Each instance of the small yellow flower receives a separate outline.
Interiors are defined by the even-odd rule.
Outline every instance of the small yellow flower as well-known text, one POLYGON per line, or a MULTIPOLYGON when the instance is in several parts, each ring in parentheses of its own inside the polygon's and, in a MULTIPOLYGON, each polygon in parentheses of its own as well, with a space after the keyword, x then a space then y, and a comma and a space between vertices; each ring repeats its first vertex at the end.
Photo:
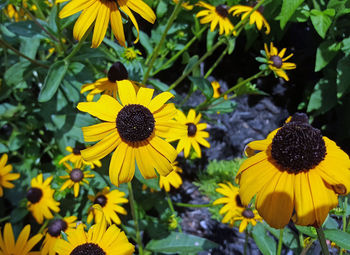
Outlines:
POLYGON ((286 57, 284 57, 287 48, 283 48, 278 54, 278 49, 274 46, 272 42, 270 44, 270 51, 268 48, 266 44, 264 44, 264 46, 269 67, 277 76, 289 81, 289 77, 287 75, 284 70, 289 70, 297 68, 295 67, 297 66, 293 63, 287 62, 284 62, 293 56, 293 54, 291 54, 286 57))
POLYGON ((81 153, 80 151, 86 148, 84 145, 81 145, 77 144, 73 149, 71 146, 67 146, 66 149, 66 150, 71 153, 67 155, 59 161, 59 164, 61 164, 68 161, 73 162, 71 163, 81 162, 86 165, 91 167, 91 169, 94 169, 96 167, 94 166, 101 167, 102 165, 100 161, 100 160, 87 161, 82 158, 81 153))
POLYGON ((232 32, 234 27, 228 17, 229 14, 227 5, 223 5, 213 6, 202 1, 200 1, 196 4, 201 7, 206 8, 206 10, 203 10, 197 13, 196 17, 202 17, 199 22, 202 24, 211 23, 210 28, 211 31, 213 32, 217 25, 219 25, 219 33, 220 35, 224 33, 224 31, 226 35, 229 35, 231 31, 232 32))
POLYGON ((88 185, 89 183, 90 182, 86 179, 89 178, 93 178, 95 174, 90 174, 90 171, 83 171, 86 165, 83 164, 82 161, 77 161, 74 165, 74 169, 71 164, 69 164, 66 162, 62 163, 65 165, 67 174, 69 175, 61 176, 59 177, 62 179, 66 179, 65 183, 64 183, 60 189, 61 192, 67 188, 75 187, 74 188, 74 197, 78 197, 79 193, 80 185, 83 185, 84 183, 88 185))
MULTIPOLYGON (((262 14, 257 10, 256 10, 250 15, 249 20, 249 22, 251 25, 255 23, 259 31, 260 30, 261 30, 263 26, 266 28, 265 33, 268 34, 270 33, 270 27, 268 23, 262 14)), ((241 5, 235 5, 229 9, 229 13, 233 12, 233 16, 237 16, 243 13, 241 20, 245 19, 250 12, 252 11, 253 7, 241 5)))
POLYGON ((239 226, 239 232, 244 232, 244 231, 250 223, 253 227, 254 226, 256 225, 258 221, 262 221, 262 217, 260 216, 256 210, 253 210, 249 208, 245 208, 245 209, 240 211, 240 213, 232 217, 230 225, 233 226, 234 222, 238 221, 242 221, 241 222, 239 226))
POLYGON ((166 176, 160 176, 159 179, 159 185, 162 190, 163 187, 165 191, 168 192, 170 191, 170 185, 177 189, 181 186, 182 182, 181 175, 180 177, 179 173, 182 173, 182 169, 178 166, 177 167, 178 162, 176 160, 173 164, 172 162, 173 170, 166 176))
POLYGON ((4 153, 0 159, 0 197, 4 196, 3 195, 3 188, 13 189, 15 186, 11 181, 16 180, 20 177, 20 174, 18 173, 11 173, 12 169, 12 165, 10 164, 6 165, 8 159, 8 155, 4 153))
POLYGON ((129 48, 125 48, 123 53, 123 57, 128 60, 131 61, 137 58, 138 55, 142 55, 140 51, 136 49, 135 49, 132 47, 127 47, 129 48))
MULTIPOLYGON (((220 82, 214 81, 212 82, 211 83, 214 93, 213 94, 213 98, 219 98, 220 96, 223 92, 223 90, 219 83, 220 82)), ((228 96, 227 98, 227 94, 226 96, 225 94, 223 98, 226 100, 227 100, 228 96)))
MULTIPOLYGON (((190 11, 191 10, 195 7, 194 6, 185 1, 186 2, 184 2, 180 5, 185 9, 190 11)), ((173 1, 176 5, 179 1, 180 0, 173 0, 173 1)))

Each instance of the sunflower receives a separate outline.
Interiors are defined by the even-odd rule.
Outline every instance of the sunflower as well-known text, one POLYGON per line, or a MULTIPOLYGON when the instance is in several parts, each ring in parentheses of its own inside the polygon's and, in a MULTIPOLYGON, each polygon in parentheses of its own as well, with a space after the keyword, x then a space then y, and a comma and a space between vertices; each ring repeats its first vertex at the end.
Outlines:
POLYGON ((125 215, 128 213, 120 204, 128 203, 128 199, 124 197, 125 193, 118 190, 114 190, 110 191, 109 187, 105 187, 102 191, 96 194, 96 196, 89 196, 89 198, 94 204, 98 204, 102 207, 102 211, 96 209, 92 206, 89 210, 87 221, 89 224, 94 218, 96 223, 100 223, 103 213, 109 225, 112 221, 117 224, 121 224, 121 221, 117 213, 125 215))
POLYGON ((67 241, 62 239, 58 239, 54 247, 54 251, 60 255, 64 255, 71 254, 69 255, 90 254, 107 254, 126 255, 133 254, 134 250, 134 246, 129 242, 124 232, 119 229, 116 225, 112 225, 107 228, 107 224, 106 220, 101 220, 100 223, 94 225, 89 229, 87 234, 84 230, 84 226, 81 224, 75 229, 72 230, 67 233, 67 241))
MULTIPOLYGON (((190 11, 191 10, 195 7, 189 3, 185 1, 186 2, 184 2, 180 5, 185 9, 190 11)), ((180 0, 173 0, 173 1, 176 5, 179 1, 180 0)))
MULTIPOLYGON (((219 98, 223 92, 223 90, 220 84, 218 83, 220 82, 214 81, 212 82, 211 83, 214 93, 213 94, 213 98, 219 98)), ((226 96, 225 94, 223 98, 226 100, 227 100, 228 96, 227 98, 227 94, 226 96)))
POLYGON ((190 109, 187 116, 180 110, 177 111, 176 119, 178 123, 182 124, 183 128, 181 133, 174 133, 166 140, 170 142, 174 141, 179 140, 176 150, 179 154, 183 149, 185 158, 187 158, 189 154, 192 145, 199 158, 201 155, 201 150, 199 144, 209 148, 210 144, 203 138, 209 138, 209 133, 202 130, 206 129, 207 125, 206 123, 199 123, 202 116, 200 112, 196 117, 196 113, 194 109, 190 109))
POLYGON ((234 27, 228 17, 229 14, 227 5, 222 5, 222 4, 215 7, 202 1, 199 1, 196 5, 207 9, 208 10, 203 10, 197 13, 196 17, 204 17, 200 19, 200 23, 203 24, 207 23, 211 23, 210 28, 211 31, 213 32, 217 25, 219 25, 219 33, 220 35, 224 33, 224 31, 226 35, 228 35, 232 32, 234 27))
POLYGON ((242 205, 241 200, 239 194, 239 188, 234 186, 230 183, 228 182, 227 184, 221 183, 219 183, 219 188, 216 189, 216 193, 217 192, 225 196, 225 197, 218 198, 218 199, 213 202, 213 205, 224 204, 226 204, 220 209, 219 213, 223 215, 225 215, 222 221, 224 223, 228 223, 228 222, 232 223, 232 219, 236 214, 240 214, 243 209, 244 211, 244 206, 242 205))
MULTIPOLYGON (((117 0, 113 1, 103 0, 70 0, 59 13, 59 18, 65 18, 81 11, 80 16, 76 22, 73 31, 73 37, 80 41, 91 25, 96 19, 92 42, 92 47, 96 48, 100 45, 104 38, 110 21, 113 33, 120 44, 125 47, 125 40, 122 17, 120 10, 129 17, 136 29, 138 34, 135 43, 139 40, 139 29, 138 24, 131 10, 139 14, 143 18, 152 24, 155 22, 156 16, 151 8, 141 0, 117 0)), ((56 3, 61 3, 68 0, 56 0, 56 3)))
POLYGON ((0 197, 4 196, 3 195, 3 188, 7 188, 10 189, 14 188, 14 184, 9 181, 17 180, 20 176, 20 174, 18 173, 11 173, 12 169, 12 165, 10 164, 6 165, 8 159, 8 155, 4 153, 0 159, 0 197))
POLYGON ((28 200, 27 205, 28 210, 32 213, 33 216, 39 224, 43 223, 44 218, 52 220, 53 216, 50 210, 56 213, 60 211, 59 207, 60 203, 54 200, 53 195, 55 190, 51 189, 50 184, 54 176, 51 176, 43 182, 43 176, 44 175, 40 174, 31 180, 31 188, 27 192, 26 196, 28 200))
POLYGON ((41 252, 42 255, 55 255, 54 247, 57 240, 62 238, 61 237, 61 232, 68 233, 72 230, 76 228, 77 224, 76 219, 77 221, 77 216, 71 216, 61 219, 55 219, 50 222, 48 226, 46 235, 42 245, 41 252))
POLYGON ((3 234, 0 233, 0 255, 31 255, 38 254, 38 252, 30 252, 35 245, 42 239, 42 234, 37 234, 32 237, 28 240, 30 233, 31 227, 28 223, 21 231, 15 243, 15 239, 11 223, 6 223, 4 229, 3 234))
POLYGON ((344 152, 332 140, 322 136, 320 130, 312 127, 308 122, 308 117, 302 113, 297 113, 292 116, 291 120, 282 127, 271 132, 265 140, 253 141, 247 145, 250 157, 242 164, 236 177, 236 181, 240 184, 240 195, 243 205, 248 205, 252 197, 256 194, 255 206, 259 213, 269 225, 275 228, 283 228, 291 219, 298 225, 320 227, 328 214, 329 210, 337 206, 338 202, 338 194, 345 195, 349 193, 350 187, 350 160, 348 155, 344 152), (253 156, 252 151, 261 151, 253 156))
POLYGON ((166 176, 160 176, 159 179, 159 185, 162 190, 163 187, 165 191, 168 192, 170 191, 170 185, 177 189, 181 186, 182 182, 181 175, 180 177, 179 173, 182 173, 182 169, 178 166, 177 167, 178 162, 176 161, 172 164, 173 166, 173 170, 166 176))
POLYGON ((257 210, 253 210, 249 208, 245 208, 245 209, 238 211, 237 212, 231 219, 230 225, 233 226, 233 224, 237 221, 241 221, 239 227, 239 232, 243 232, 247 227, 249 223, 250 224, 254 227, 257 223, 257 221, 262 221, 262 217, 258 214, 257 210))
POLYGON ((71 164, 69 164, 66 162, 62 163, 66 166, 66 171, 69 175, 61 176, 60 177, 61 179, 65 179, 66 180, 60 189, 60 191, 64 191, 67 187, 70 188, 74 186, 74 197, 78 197, 79 193, 80 185, 83 185, 84 183, 89 184, 89 182, 86 178, 93 178, 95 174, 90 174, 90 171, 83 171, 86 165, 84 165, 82 161, 77 161, 74 165, 74 169, 71 164))
POLYGON ((277 76, 289 81, 289 77, 287 75, 284 70, 288 70, 295 69, 296 65, 294 63, 288 62, 284 62, 293 56, 293 54, 288 55, 287 57, 283 58, 287 48, 283 48, 278 54, 278 49, 274 46, 272 42, 270 44, 270 51, 269 51, 267 46, 265 43, 264 46, 266 54, 267 62, 269 65, 269 67, 277 76))
POLYGON ((82 158, 81 153, 80 151, 86 148, 84 145, 76 144, 76 145, 73 149, 71 146, 67 146, 66 149, 66 150, 71 153, 67 155, 59 161, 59 164, 69 161, 73 163, 80 162, 80 161, 84 164, 91 167, 92 170, 93 168, 94 170, 95 166, 100 167, 102 166, 101 162, 99 160, 87 161, 86 161, 82 158))
MULTIPOLYGON (((255 23, 259 31, 260 30, 261 30, 264 25, 265 29, 266 27, 265 34, 269 34, 271 29, 268 23, 262 14, 257 10, 253 11, 255 12, 252 12, 249 18, 249 22, 251 26, 253 24, 255 23)), ((237 16, 243 13, 241 20, 244 20, 251 11, 252 11, 253 7, 241 5, 235 5, 230 8, 228 12, 230 13, 233 12, 232 14, 233 16, 237 16)))
MULTIPOLYGON (((85 84, 82 86, 81 93, 85 92, 90 91, 86 97, 87 101, 89 102, 93 101, 94 96, 101 93, 109 95, 115 98, 117 97, 118 84, 124 84, 123 80, 127 80, 128 78, 128 73, 125 67, 122 63, 118 61, 113 64, 109 69, 107 77, 103 78, 100 79, 93 83, 89 84, 85 84)), ((132 81, 131 81, 136 91, 138 88, 136 82, 132 81)))
POLYGON ((112 183, 117 186, 121 183, 129 182, 133 178, 135 171, 135 158, 139 169, 145 179, 158 177, 154 169, 161 175, 165 176, 172 171, 172 164, 177 155, 176 151, 169 143, 162 139, 174 132, 172 119, 176 112, 175 104, 165 104, 173 95, 169 92, 163 92, 152 99, 154 90, 142 87, 136 92, 131 82, 125 79, 122 85, 118 86, 118 93, 121 104, 113 97, 103 94, 97 102, 87 102, 79 103, 77 107, 80 111, 87 112, 94 116, 99 118, 105 122, 82 128, 85 140, 87 142, 99 141, 98 143, 86 149, 81 151, 83 158, 89 161, 103 158, 115 149, 110 162, 109 175, 112 183))

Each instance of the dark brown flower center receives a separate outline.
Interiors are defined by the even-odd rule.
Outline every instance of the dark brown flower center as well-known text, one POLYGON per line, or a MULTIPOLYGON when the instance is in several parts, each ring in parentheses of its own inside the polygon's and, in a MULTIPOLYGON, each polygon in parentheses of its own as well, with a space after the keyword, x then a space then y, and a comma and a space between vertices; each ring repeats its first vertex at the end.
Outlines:
POLYGON ((76 155, 81 155, 81 152, 80 151, 86 148, 84 145, 79 144, 74 147, 76 148, 73 148, 73 154, 76 155))
POLYGON ((102 195, 100 195, 96 197, 94 201, 94 204, 98 204, 102 207, 104 207, 106 205, 107 201, 107 200, 106 196, 102 195))
POLYGON ((253 219, 254 218, 254 214, 252 210, 247 208, 248 209, 246 209, 242 212, 242 216, 249 219, 253 219))
POLYGON ((290 122, 285 124, 276 134, 272 141, 271 152, 272 157, 282 168, 290 173, 296 173, 309 170, 315 167, 323 160, 326 155, 326 147, 320 130, 312 127, 308 122, 307 116, 304 114, 297 114, 292 117, 290 122))
POLYGON ((282 59, 278 56, 276 55, 272 56, 271 55, 270 59, 273 63, 272 65, 277 68, 281 68, 283 63, 282 59))
POLYGON ((43 193, 41 189, 37 188, 30 188, 27 192, 26 196, 29 201, 33 204, 35 204, 35 203, 39 202, 43 195, 43 193))
POLYGON ((70 255, 106 255, 106 252, 96 244, 92 243, 87 243, 80 245, 73 249, 70 255))
POLYGON ((83 170, 82 172, 79 168, 75 168, 71 171, 70 176, 71 180, 74 182, 80 182, 83 178, 84 177, 83 170))
POLYGON ((62 230, 63 232, 67 229, 68 225, 67 224, 64 220, 60 219, 56 219, 52 221, 51 222, 48 227, 48 232, 51 236, 56 237, 58 237, 60 234, 62 230))
POLYGON ((241 200, 239 195, 237 194, 235 198, 235 199, 237 206, 242 207, 243 207, 241 200))
POLYGON ((122 63, 118 61, 119 62, 115 62, 110 68, 107 75, 108 79, 110 82, 114 82, 122 80, 128 79, 128 73, 125 67, 122 63))
POLYGON ((228 16, 228 6, 226 5, 218 5, 215 10, 216 10, 216 13, 222 17, 225 18, 228 16))
POLYGON ((141 105, 135 104, 131 104, 123 107, 118 114, 116 121, 116 126, 120 136, 124 140, 128 142, 134 142, 143 141, 150 137, 154 129, 155 125, 155 120, 152 114, 149 109, 141 105))
POLYGON ((185 124, 188 126, 188 136, 192 137, 195 136, 196 132, 197 132, 197 128, 195 124, 193 123, 189 123, 185 124))

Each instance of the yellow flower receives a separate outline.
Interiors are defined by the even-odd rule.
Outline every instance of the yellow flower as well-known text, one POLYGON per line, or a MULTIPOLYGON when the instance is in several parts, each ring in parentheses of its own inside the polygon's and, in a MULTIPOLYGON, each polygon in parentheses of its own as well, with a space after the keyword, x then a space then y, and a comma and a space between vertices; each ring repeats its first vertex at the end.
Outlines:
POLYGON ((177 189, 181 186, 182 182, 181 175, 180 177, 179 173, 182 173, 182 169, 178 166, 177 165, 178 162, 176 161, 172 164, 173 166, 173 170, 166 176, 160 176, 159 179, 159 185, 162 190, 163 187, 165 191, 168 192, 170 191, 170 185, 177 189))
MULTIPOLYGON (((263 26, 266 28, 265 33, 268 34, 270 33, 270 27, 268 23, 262 14, 257 10, 256 10, 250 15, 249 20, 250 25, 254 24, 255 23, 259 31, 260 30, 261 30, 263 26)), ((235 5, 229 9, 229 13, 233 12, 233 16, 237 16, 243 13, 244 13, 241 18, 241 20, 245 19, 249 13, 250 13, 253 8, 253 7, 241 5, 235 5)))
POLYGON ((81 162, 86 165, 91 167, 92 170, 93 168, 94 170, 95 166, 100 167, 102 166, 101 162, 99 160, 87 161, 82 158, 81 153, 80 151, 86 148, 84 145, 79 145, 78 143, 73 149, 71 146, 67 146, 66 149, 66 150, 71 153, 67 155, 59 161, 59 164, 69 161, 73 163, 81 162))
MULTIPOLYGON (((194 6, 185 1, 186 2, 184 2, 180 5, 185 9, 190 11, 191 10, 195 7, 194 6)), ((173 1, 176 5, 179 1, 180 0, 173 0, 173 1)))
POLYGON ((89 196, 89 198, 93 203, 101 206, 102 210, 96 209, 92 206, 89 210, 87 221, 89 224, 95 218, 95 223, 99 223, 104 215, 109 225, 113 222, 117 224, 121 224, 121 221, 117 213, 125 215, 128 213, 122 206, 118 205, 128 203, 128 199, 125 198, 125 193, 118 190, 114 190, 110 191, 109 187, 105 187, 102 191, 96 194, 96 196, 89 196))
POLYGON ((84 226, 81 224, 75 229, 72 230, 67 233, 67 237, 68 241, 61 239, 57 240, 54 250, 56 252, 60 255, 64 255, 91 254, 104 254, 129 255, 133 254, 134 250, 134 246, 129 242, 124 232, 119 229, 116 225, 112 225, 107 228, 107 224, 106 220, 101 220, 100 223, 94 225, 89 229, 87 234, 84 230, 84 226))
POLYGON ((247 228, 248 224, 251 224, 253 226, 255 226, 257 222, 258 221, 262 221, 261 215, 260 217, 258 213, 258 212, 249 208, 246 208, 242 210, 241 209, 240 213, 232 217, 232 221, 230 225, 233 226, 234 222, 238 221, 242 221, 241 222, 239 226, 239 232, 245 232, 243 231, 247 228))
POLYGON ((283 228, 291 219, 298 225, 320 227, 331 209, 338 205, 338 194, 345 195, 349 193, 350 187, 350 160, 347 154, 340 149, 335 143, 326 137, 322 137, 321 131, 309 125, 307 115, 300 113, 295 113, 290 121, 281 128, 270 133, 265 140, 254 141, 246 145, 250 150, 251 157, 243 162, 236 177, 236 181, 240 184, 240 195, 243 205, 248 205, 252 197, 256 194, 255 206, 259 213, 269 225, 275 228, 283 228), (253 156, 252 151, 261 151, 253 156))
POLYGON ((284 62, 293 56, 293 54, 291 54, 287 57, 283 58, 287 48, 283 48, 278 54, 278 49, 274 46, 272 42, 270 44, 270 51, 269 51, 267 46, 265 43, 264 46, 269 67, 277 76, 289 81, 289 79, 287 75, 284 70, 289 70, 297 68, 295 67, 297 66, 293 63, 288 62, 284 62))
POLYGON ((228 223, 233 224, 233 217, 238 213, 239 215, 243 209, 244 211, 244 206, 242 205, 241 200, 239 194, 239 188, 234 186, 230 183, 228 182, 227 184, 221 183, 219 183, 219 188, 215 189, 217 190, 215 191, 225 196, 218 199, 213 202, 213 205, 224 204, 224 206, 220 209, 219 213, 223 215, 225 215, 222 221, 224 223, 228 223))
POLYGON ((40 174, 31 180, 31 188, 27 192, 26 196, 28 200, 27 205, 28 210, 32 213, 33 216, 39 224, 42 224, 44 219, 52 219, 53 216, 50 210, 56 213, 60 211, 59 207, 60 203, 54 200, 53 195, 55 190, 51 189, 50 184, 54 176, 51 176, 43 182, 43 176, 44 175, 40 174))
MULTIPOLYGON (((100 0, 70 0, 70 2, 64 6, 59 15, 60 18, 65 18, 81 11, 82 11, 78 19, 75 24, 73 31, 73 37, 80 41, 84 35, 95 20, 92 42, 92 47, 95 48, 99 46, 105 37, 109 22, 110 22, 113 33, 120 44, 125 47, 125 39, 122 18, 120 10, 129 17, 136 29, 138 34, 135 43, 139 40, 139 29, 138 24, 132 12, 133 11, 137 13, 143 18, 152 24, 155 22, 156 16, 151 8, 141 0, 118 0, 114 1, 100 0)), ((56 3, 61 3, 68 0, 56 0, 56 3)))
POLYGON ((0 159, 0 197, 4 196, 3 195, 3 188, 13 189, 15 186, 11 181, 16 180, 20 177, 20 174, 18 173, 11 173, 12 169, 12 165, 10 164, 6 165, 8 159, 8 155, 4 153, 0 159))
POLYGON ((179 140, 176 150, 179 154, 184 149, 184 157, 187 158, 190 152, 191 147, 193 147, 198 156, 201 157, 201 150, 199 144, 209 148, 210 144, 204 138, 209 138, 209 133, 202 130, 206 129, 207 125, 206 123, 199 123, 202 116, 200 112, 196 117, 196 113, 194 109, 190 109, 187 116, 180 110, 177 111, 176 119, 178 123, 180 123, 183 127, 180 133, 174 133, 166 140, 170 142, 174 141, 179 140))
MULTIPOLYGON (((222 88, 219 83, 220 82, 214 81, 212 82, 211 83, 214 93, 213 94, 213 98, 219 98, 220 96, 223 92, 222 88)), ((225 94, 223 98, 226 100, 227 100, 228 96, 227 98, 227 94, 226 96, 225 94)))
POLYGON ((219 25, 219 33, 220 35, 224 33, 224 31, 226 35, 228 35, 233 32, 234 27, 228 17, 229 13, 228 12, 228 6, 224 5, 213 6, 202 1, 200 1, 196 4, 199 6, 207 9, 208 10, 203 10, 197 13, 196 17, 204 17, 200 19, 200 23, 202 24, 211 23, 210 28, 211 31, 213 32, 217 25, 219 25))
MULTIPOLYGON (((93 101, 94 96, 101 93, 109 95, 115 98, 116 98, 118 89, 118 82, 119 82, 123 80, 128 80, 128 73, 124 65, 120 62, 115 62, 109 69, 107 77, 103 78, 100 79, 93 83, 89 84, 85 84, 82 86, 81 93, 85 92, 90 91, 86 97, 87 101, 89 102, 93 101)), ((130 81, 133 85, 135 90, 137 91, 138 89, 136 82, 132 81, 130 81)))
POLYGON ((21 7, 18 12, 16 8, 13 4, 9 4, 4 11, 4 12, 10 19, 14 19, 16 23, 22 20, 26 20, 28 18, 24 10, 21 7))
POLYGON ((106 122, 82 128, 85 141, 90 142, 99 141, 98 143, 86 149, 81 151, 83 158, 88 161, 100 159, 104 157, 115 150, 110 161, 109 174, 112 183, 117 186, 121 183, 129 182, 133 178, 135 171, 135 159, 142 175, 146 179, 158 177, 155 171, 155 168, 160 175, 166 175, 170 173, 172 169, 171 163, 174 161, 177 155, 176 150, 167 142, 160 137, 165 138, 175 131, 171 130, 172 124, 171 120, 177 112, 174 104, 165 104, 173 95, 169 92, 164 92, 151 99, 155 90, 141 87, 136 94, 136 92, 131 82, 127 80, 123 80, 118 85, 118 93, 121 104, 114 98, 103 94, 97 102, 87 102, 79 103, 77 107, 81 111, 86 112, 106 122))
POLYGON ((136 50, 132 47, 127 47, 129 48, 125 48, 123 53, 123 57, 128 60, 131 61, 137 58, 137 55, 142 55, 140 51, 136 49, 136 50))
POLYGON ((16 242, 14 235, 11 223, 6 223, 4 228, 3 235, 0 231, 0 255, 31 255, 38 254, 38 252, 31 252, 32 248, 41 240, 43 234, 37 234, 28 240, 30 233, 31 227, 28 223, 21 231, 16 242))
POLYGON ((46 235, 42 245, 41 251, 41 255, 55 255, 54 247, 58 239, 61 239, 61 231, 62 231, 67 234, 70 231, 76 228, 77 224, 76 219, 77 221, 77 216, 69 216, 71 217, 66 217, 62 219, 57 219, 53 220, 49 223, 46 235))
POLYGON ((95 174, 90 174, 90 171, 83 171, 86 165, 83 164, 82 161, 78 161, 74 164, 74 168, 69 164, 66 162, 62 163, 66 166, 66 171, 69 175, 61 176, 59 177, 62 179, 66 179, 65 183, 64 183, 60 189, 61 192, 67 188, 70 188, 74 186, 74 197, 78 197, 79 193, 80 185, 83 185, 84 183, 89 184, 89 182, 86 178, 93 178, 95 174))

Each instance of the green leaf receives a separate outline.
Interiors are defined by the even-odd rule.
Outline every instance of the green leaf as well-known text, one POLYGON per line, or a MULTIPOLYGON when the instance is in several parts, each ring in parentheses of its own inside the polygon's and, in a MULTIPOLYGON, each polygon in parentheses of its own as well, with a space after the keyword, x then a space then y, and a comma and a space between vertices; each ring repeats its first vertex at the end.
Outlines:
MULTIPOLYGON (((38 49, 40 45, 40 38, 36 37, 32 38, 29 40, 25 37, 21 37, 20 35, 21 46, 20 44, 20 52, 24 54, 26 56, 30 58, 35 59, 38 49)), ((23 61, 29 61, 22 57, 20 59, 23 61)))
POLYGON ((25 106, 21 105, 17 105, 17 106, 9 104, 10 103, 3 103, 1 104, 0 105, 0 119, 5 119, 14 117, 15 115, 20 113, 21 112, 25 110, 25 106))
POLYGON ((44 84, 40 92, 39 97, 39 102, 46 102, 50 100, 53 97, 62 81, 68 69, 69 64, 62 60, 55 63, 51 66, 45 79, 44 84))
MULTIPOLYGON (((157 79, 150 79, 149 78, 148 83, 152 85, 157 89, 164 92, 165 90, 166 92, 169 88, 170 87, 166 84, 157 79)), ((171 90, 170 92, 175 96, 177 95, 175 90, 171 90)))
POLYGON ((168 9, 168 7, 167 3, 166 3, 162 0, 158 3, 156 11, 156 15, 158 19, 164 16, 166 13, 168 9))
POLYGON ((5 147, 7 146, 1 143, 0 144, 0 153, 4 153, 9 151, 7 147, 5 147))
POLYGON ((7 6, 8 4, 8 0, 0 0, 0 10, 7 6))
POLYGON ((346 56, 339 61, 338 60, 337 71, 338 75, 337 76, 337 97, 340 98, 344 95, 348 93, 350 89, 350 82, 349 84, 350 78, 350 71, 349 73, 350 67, 350 56, 346 56))
POLYGON ((6 71, 4 75, 4 79, 8 86, 18 86, 25 85, 24 87, 28 86, 27 85, 25 81, 25 74, 30 64, 28 61, 24 61, 17 63, 12 66, 6 71))
MULTIPOLYGON (((234 88, 234 93, 235 93, 237 97, 243 95, 268 95, 268 94, 256 88, 256 85, 249 82, 247 82, 241 86, 235 89, 234 88)), ((242 77, 241 79, 240 77, 237 82, 239 83, 239 82, 243 81, 242 77)))
POLYGON ((194 65, 198 60, 199 59, 198 55, 194 55, 196 56, 192 56, 189 60, 188 63, 185 68, 183 72, 183 74, 190 70, 191 70, 194 65))
POLYGON ((332 22, 332 18, 335 14, 335 13, 334 9, 328 9, 324 11, 323 12, 315 9, 312 9, 310 13, 310 17, 313 25, 317 33, 324 39, 326 35, 327 31, 330 26, 332 22))
POLYGON ((276 247, 276 243, 274 239, 267 235, 266 231, 262 223, 258 222, 256 226, 255 225, 252 232, 253 238, 259 249, 264 255, 273 255, 275 254, 277 249, 276 247))
POLYGON ((314 90, 311 95, 307 108, 307 112, 309 112, 316 111, 312 114, 314 115, 318 115, 324 113, 334 107, 337 103, 336 88, 335 84, 328 79, 321 79, 315 86, 314 90))
POLYGON ((317 237, 317 233, 315 228, 314 227, 310 227, 304 226, 295 225, 295 226, 298 230, 300 232, 309 236, 313 238, 316 238, 317 237))
POLYGON ((283 0, 282 7, 280 15, 281 16, 280 23, 281 28, 284 29, 284 28, 288 21, 292 16, 298 7, 300 5, 305 1, 303 0, 283 0))
POLYGON ((222 98, 216 101, 211 105, 210 105, 206 111, 206 112, 210 114, 223 113, 228 113, 234 111, 237 106, 236 102, 234 101, 226 100, 222 98))
POLYGON ((236 37, 229 37, 228 42, 228 55, 230 55, 233 51, 235 47, 236 43, 236 37))
POLYGON ((337 51, 330 50, 330 45, 331 47, 334 43, 330 41, 326 41, 321 43, 317 50, 316 56, 315 71, 316 72, 317 72, 323 69, 338 53, 337 51))
POLYGON ((341 49, 346 55, 349 55, 350 53, 350 37, 347 38, 346 38, 342 41, 342 45, 343 45, 341 49))
POLYGON ((346 232, 341 231, 336 229, 331 229, 327 230, 324 230, 324 232, 326 239, 328 239, 336 243, 338 246, 347 250, 350 250, 350 241, 349 243, 350 238, 350 234, 346 232))
POLYGON ((14 22, 10 23, 7 27, 9 30, 18 35, 26 37, 32 37, 38 35, 42 33, 42 29, 34 22, 29 20, 25 21, 14 22))
MULTIPOLYGON (((285 228, 283 232, 283 244, 284 244, 291 249, 294 249, 295 254, 299 254, 300 253, 299 249, 301 248, 300 246, 299 239, 298 235, 290 229, 289 228, 285 228)), ((270 227, 267 223, 263 222, 264 227, 270 232, 278 239, 279 237, 280 231, 281 230, 270 227)))
POLYGON ((146 245, 146 249, 154 252, 173 253, 188 253, 192 252, 194 253, 214 248, 218 246, 217 244, 204 238, 199 237, 192 235, 183 233, 171 232, 170 235, 165 238, 157 240, 152 240, 146 245))
POLYGON ((158 178, 149 179, 145 179, 140 172, 139 168, 138 167, 136 163, 135 172, 135 176, 140 182, 144 184, 148 187, 153 189, 157 191, 161 190, 160 189, 158 182, 158 178))
POLYGON ((207 41, 206 39, 207 45, 207 51, 210 51, 214 43, 214 39, 215 39, 218 32, 216 31, 218 30, 214 30, 213 32, 209 29, 208 28, 207 37, 207 41))
POLYGON ((197 86, 203 93, 205 95, 207 99, 211 99, 213 95, 214 92, 210 82, 207 80, 201 77, 189 77, 189 78, 195 86, 197 86))
POLYGON ((149 42, 151 41, 148 35, 142 31, 139 31, 139 40, 140 44, 144 47, 146 51, 148 56, 150 56, 151 55, 153 51, 153 47, 151 43, 149 42))

